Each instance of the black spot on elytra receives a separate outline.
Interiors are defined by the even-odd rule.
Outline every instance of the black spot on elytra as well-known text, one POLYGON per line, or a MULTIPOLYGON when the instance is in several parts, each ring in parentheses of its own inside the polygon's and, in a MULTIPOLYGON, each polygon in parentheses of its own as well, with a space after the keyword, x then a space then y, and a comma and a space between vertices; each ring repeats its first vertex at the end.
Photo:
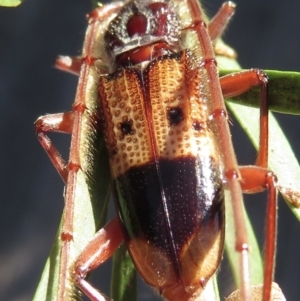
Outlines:
POLYGON ((167 113, 167 117, 169 121, 171 126, 176 125, 177 125, 182 121, 184 117, 183 116, 183 112, 181 108, 179 107, 172 107, 174 108, 170 108, 167 113))
POLYGON ((129 134, 131 135, 135 133, 135 132, 132 127, 133 122, 131 121, 133 120, 125 120, 119 124, 119 127, 121 131, 124 135, 129 135, 129 134))
POLYGON ((199 131, 204 130, 204 125, 203 123, 196 120, 194 122, 193 120, 192 126, 194 130, 199 131))

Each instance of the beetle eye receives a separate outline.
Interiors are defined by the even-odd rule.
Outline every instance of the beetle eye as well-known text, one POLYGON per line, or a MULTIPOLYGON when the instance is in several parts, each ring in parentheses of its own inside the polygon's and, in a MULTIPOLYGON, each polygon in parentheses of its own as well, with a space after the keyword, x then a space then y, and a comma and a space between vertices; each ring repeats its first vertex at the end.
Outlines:
POLYGON ((174 108, 170 108, 167 113, 167 117, 169 121, 171 126, 176 125, 178 125, 183 119, 183 113, 181 108, 179 107, 172 107, 174 108))
POLYGON ((146 33, 147 27, 147 20, 146 16, 142 14, 137 14, 139 15, 135 15, 130 18, 127 23, 127 30, 129 37, 133 37, 134 35, 141 36, 146 33))

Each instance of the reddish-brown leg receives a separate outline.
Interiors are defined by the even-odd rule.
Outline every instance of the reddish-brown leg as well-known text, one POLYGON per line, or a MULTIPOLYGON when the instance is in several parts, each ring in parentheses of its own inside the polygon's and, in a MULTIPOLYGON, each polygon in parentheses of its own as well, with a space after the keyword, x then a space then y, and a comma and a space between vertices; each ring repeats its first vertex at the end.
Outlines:
POLYGON ((217 13, 210 21, 207 26, 208 28, 209 35, 214 44, 214 49, 216 54, 219 55, 225 56, 230 58, 234 58, 236 57, 236 53, 232 48, 227 45, 220 39, 219 38, 227 27, 229 22, 235 11, 235 5, 234 3, 229 1, 230 2, 225 2, 217 13))
POLYGON ((271 294, 272 284, 274 272, 274 265, 276 249, 277 218, 277 179, 275 175, 270 171, 265 168, 263 168, 256 166, 241 166, 240 170, 242 178, 242 183, 241 181, 242 188, 245 193, 256 193, 268 188, 268 200, 266 218, 266 224, 264 264, 264 275, 263 300, 270 300, 271 294))
MULTIPOLYGON (((79 161, 77 153, 74 154, 74 149, 70 154, 70 159, 68 164, 65 163, 58 151, 49 138, 45 133, 50 132, 55 132, 70 133, 75 132, 79 133, 78 128, 80 121, 80 109, 78 113, 75 108, 74 111, 70 112, 41 116, 36 122, 36 129, 38 138, 42 146, 45 150, 53 164, 62 178, 66 185, 65 206, 62 230, 61 233, 62 247, 60 256, 61 260, 59 278, 58 301, 65 300, 67 275, 68 264, 69 243, 73 238, 72 230, 73 228, 72 224, 73 214, 73 203, 72 203, 76 180, 76 174, 80 167, 79 161), (74 128, 74 119, 76 120, 74 128)), ((78 139, 78 135, 73 135, 72 141, 73 146, 79 144, 78 139)))
POLYGON ((226 180, 228 189, 231 195, 231 201, 233 209, 236 232, 236 248, 240 255, 240 265, 242 267, 240 277, 242 285, 241 290, 242 300, 247 301, 251 300, 251 295, 249 281, 249 261, 248 256, 249 248, 247 238, 247 233, 244 221, 241 212, 243 212, 243 199, 242 190, 240 182, 241 178, 231 139, 225 105, 220 85, 217 84, 219 80, 214 51, 211 44, 211 40, 204 22, 202 12, 197 1, 193 0, 189 0, 188 2, 192 18, 192 24, 187 30, 194 30, 198 37, 199 43, 203 57, 202 65, 206 70, 208 78, 208 90, 212 98, 210 105, 210 120, 211 129, 218 135, 217 143, 224 162, 224 179, 226 180))
POLYGON ((49 157, 54 166, 65 183, 67 182, 68 171, 66 162, 63 159, 58 151, 49 138, 46 134, 48 132, 55 132, 66 133, 71 134, 72 130, 73 120, 74 116, 73 112, 65 112, 67 113, 51 114, 39 117, 35 123, 37 136, 39 141, 49 157))
POLYGON ((256 69, 252 69, 243 71, 228 75, 220 78, 220 82, 223 94, 225 98, 229 98, 234 96, 239 95, 248 90, 254 86, 261 86, 260 116, 260 135, 259 148, 258 155, 256 161, 256 165, 266 168, 268 167, 268 102, 267 98, 268 92, 267 86, 268 78, 266 74, 262 70, 256 69))
MULTIPOLYGON (((95 31, 105 23, 109 21, 113 14, 117 12, 122 7, 122 3, 118 2, 113 4, 107 5, 95 10, 90 16, 89 23, 89 27, 86 34, 83 51, 83 55, 80 61, 80 76, 75 100, 72 112, 50 115, 41 117, 36 123, 39 140, 56 168, 66 184, 65 197, 65 206, 63 216, 62 228, 60 237, 61 241, 59 280, 57 297, 57 301, 65 301, 68 288, 68 271, 70 264, 69 255, 70 243, 73 239, 73 223, 75 192, 77 180, 77 173, 81 169, 80 156, 80 148, 82 141, 85 141, 87 128, 91 130, 93 127, 93 114, 97 106, 95 96, 92 92, 97 91, 97 83, 96 79, 91 77, 96 73, 94 70, 94 63, 96 59, 92 56, 92 51, 94 44, 94 38, 95 31), (50 131, 57 132, 71 133, 71 143, 69 160, 67 166, 59 153, 45 133, 50 131), (83 126, 82 120, 85 120, 85 126, 83 126)), ((60 59, 61 64, 57 63, 60 68, 77 74, 79 70, 79 61, 76 59, 67 62, 60 59)))
POLYGON ((217 13, 210 21, 208 25, 208 29, 209 35, 212 41, 214 41, 222 35, 235 11, 235 9, 236 5, 232 2, 229 1, 224 3, 217 13))
POLYGON ((36 123, 36 129, 39 141, 47 153, 50 159, 59 173, 66 185, 65 201, 65 205, 62 230, 61 233, 62 247, 60 256, 61 260, 59 276, 60 280, 59 281, 58 300, 60 301, 65 300, 68 264, 69 243, 73 238, 73 207, 74 193, 76 185, 76 174, 80 167, 78 148, 80 141, 80 132, 79 128, 81 123, 81 118, 83 113, 82 106, 78 105, 74 107, 74 111, 65 113, 46 115, 39 118, 36 123), (58 151, 45 133, 52 132, 72 133, 72 138, 70 156, 68 164, 65 163, 58 151))
POLYGON ((65 71, 72 74, 79 75, 82 62, 82 58, 80 57, 61 56, 58 56, 55 63, 55 67, 63 71, 65 71))
MULTIPOLYGON (((224 77, 220 82, 223 91, 220 91, 219 86, 215 84, 219 79, 213 51, 203 19, 202 12, 197 2, 193 0, 188 1, 193 21, 189 29, 196 32, 203 55, 203 65, 207 72, 209 79, 208 88, 212 96, 210 120, 212 129, 218 134, 218 144, 224 160, 224 175, 231 195, 236 231, 236 250, 240 252, 241 264, 241 294, 242 300, 246 301, 251 300, 248 259, 249 246, 247 240, 247 234, 241 213, 243 209, 242 189, 244 189, 242 183, 243 179, 249 184, 254 191, 258 190, 252 176, 254 167, 241 169, 238 167, 231 140, 228 126, 227 115, 222 93, 226 96, 239 94, 248 89, 254 85, 261 85, 262 89, 261 120, 261 128, 260 147, 257 164, 263 167, 260 173, 260 178, 264 178, 259 183, 258 187, 269 188, 270 195, 269 199, 272 216, 267 234, 267 259, 271 262, 266 264, 265 273, 264 301, 269 301, 269 297, 271 288, 271 281, 273 272, 273 263, 275 244, 275 239, 269 241, 270 235, 270 231, 275 231, 274 221, 276 221, 276 200, 275 177, 266 170, 267 163, 268 143, 268 121, 267 98, 267 79, 264 73, 252 70, 236 75, 224 77), (250 179, 246 176, 246 171, 251 173, 250 179)), ((225 27, 221 24, 220 28, 225 27)), ((217 29, 219 25, 215 25, 217 29)))
POLYGON ((97 290, 92 286, 85 280, 87 274, 98 267, 110 257, 111 257, 117 248, 121 243, 123 241, 123 237, 118 219, 117 217, 116 217, 99 230, 80 255, 76 261, 72 272, 72 276, 82 291, 93 301, 108 301, 109 299, 105 297, 102 293, 97 290))
POLYGON ((225 97, 235 96, 244 92, 253 86, 260 85, 261 89, 260 127, 260 139, 258 155, 256 162, 256 166, 244 166, 240 167, 240 171, 242 179, 241 184, 244 193, 256 193, 266 189, 269 191, 266 220, 266 231, 265 254, 263 300, 269 300, 271 295, 271 288, 273 279, 276 244, 276 228, 277 214, 276 210, 277 204, 277 189, 276 184, 277 180, 275 175, 267 169, 268 165, 268 116, 267 93, 267 76, 261 70, 251 69, 253 70, 244 71, 227 76, 220 79, 222 90, 225 97))

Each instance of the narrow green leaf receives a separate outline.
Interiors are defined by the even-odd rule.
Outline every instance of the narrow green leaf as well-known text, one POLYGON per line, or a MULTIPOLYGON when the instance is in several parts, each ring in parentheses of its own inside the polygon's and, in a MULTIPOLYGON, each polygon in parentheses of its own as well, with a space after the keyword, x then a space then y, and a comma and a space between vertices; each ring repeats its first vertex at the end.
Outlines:
POLYGON ((113 263, 113 269, 111 287, 111 298, 115 301, 120 301, 137 300, 137 275, 131 259, 128 252, 125 244, 123 243, 114 254, 113 263))
POLYGON ((60 258, 59 259, 60 247, 60 240, 58 239, 59 235, 59 230, 52 248, 50 254, 48 258, 38 286, 34 296, 33 301, 51 301, 56 299, 55 297, 57 293, 58 287, 58 278, 60 258))
POLYGON ((213 287, 212 290, 214 294, 217 301, 220 301, 221 300, 219 292, 218 284, 217 279, 217 274, 213 275, 212 279, 212 283, 213 287))
POLYGON ((0 0, 0 6, 9 7, 15 7, 20 5, 24 0, 0 0))
POLYGON ((92 8, 94 9, 98 7, 100 2, 97 0, 91 0, 92 4, 92 8))

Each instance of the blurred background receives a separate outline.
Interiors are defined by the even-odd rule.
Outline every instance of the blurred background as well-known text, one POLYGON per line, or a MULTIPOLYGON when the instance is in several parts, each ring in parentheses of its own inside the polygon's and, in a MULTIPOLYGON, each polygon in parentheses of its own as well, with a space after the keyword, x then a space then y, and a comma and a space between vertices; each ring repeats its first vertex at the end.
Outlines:
MULTIPOLYGON (((0 8, 0 176, 0 300, 19 301, 31 300, 53 242, 63 209, 63 183, 37 140, 35 134, 34 121, 42 114, 69 111, 76 93, 77 77, 58 71, 53 67, 57 55, 80 55, 86 24, 86 15, 91 9, 91 2, 87 0, 26 0, 19 8, 0 8)), ((245 68, 258 67, 256 68, 300 71, 300 51, 299 18, 300 4, 299 0, 276 1, 272 2, 256 0, 236 0, 237 11, 224 37, 225 41, 237 51, 240 64, 245 68)), ((279 199, 279 232, 275 281, 279 283, 288 301, 298 300, 300 295, 299 279, 300 275, 300 224, 290 212, 285 203, 279 199)), ((240 165, 254 163, 256 153, 237 124, 233 120, 232 132, 240 165)), ((263 241, 262 231, 264 227, 265 201, 266 193, 246 201, 252 221, 255 223, 261 244, 263 241)), ((299 126, 300 117, 276 114, 288 137, 296 154, 300 158, 299 126)), ((67 135, 56 134, 55 143, 67 158, 70 139, 67 135)), ((211 17, 222 4, 223 0, 206 0, 203 4, 211 17)), ((150 289, 142 289, 138 300, 158 300, 150 289)), ((105 279, 96 281, 107 292, 108 277, 105 273, 105 279)), ((226 288, 231 279, 225 276, 222 281, 226 288)))

